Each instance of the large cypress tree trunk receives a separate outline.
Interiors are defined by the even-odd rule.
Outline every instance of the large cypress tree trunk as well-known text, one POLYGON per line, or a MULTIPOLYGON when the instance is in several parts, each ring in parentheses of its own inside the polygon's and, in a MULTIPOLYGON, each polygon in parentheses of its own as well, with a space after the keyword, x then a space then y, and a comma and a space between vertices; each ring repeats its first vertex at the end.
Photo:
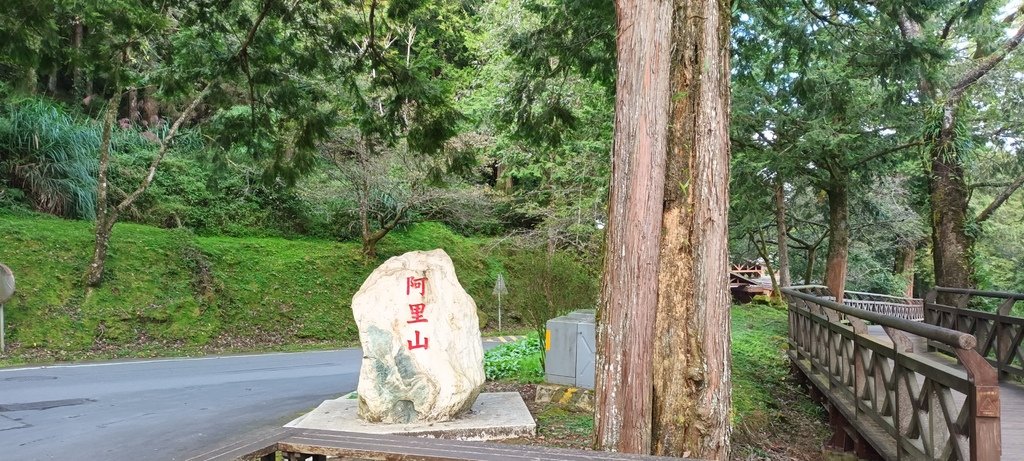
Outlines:
POLYGON ((649 454, 651 447, 652 365, 651 346, 658 292, 658 268, 665 173, 665 151, 668 120, 671 5, 670 0, 616 0, 617 26, 617 75, 611 188, 598 329, 595 398, 595 446, 600 449, 649 454))
POLYGON ((934 153, 932 157, 931 194, 933 253, 935 280, 937 286, 963 288, 969 288, 973 286, 972 262, 970 256, 972 242, 966 231, 966 213, 968 209, 968 197, 962 165, 958 159, 950 159, 940 153, 934 153))
POLYGON ((730 298, 728 286, 729 113, 729 3, 710 0, 675 0, 673 33, 672 122, 669 139, 659 283, 659 293, 654 352, 654 454, 725 460, 729 455, 731 392, 730 363, 730 298))
POLYGON ((845 285, 847 273, 849 245, 849 208, 847 187, 843 179, 834 178, 827 191, 829 207, 829 228, 830 234, 826 264, 826 284, 835 297, 837 302, 841 302, 845 292, 845 285))
MULTIPOLYGON (((935 83, 923 72, 918 85, 920 94, 929 102, 940 104, 941 116, 939 135, 930 139, 931 168, 929 180, 932 221, 933 259, 937 286, 968 288, 974 287, 974 277, 971 256, 973 241, 966 231, 969 196, 964 177, 963 161, 955 145, 960 103, 967 90, 998 65, 1019 46, 1024 38, 1024 25, 1020 25, 1015 33, 986 55, 975 56, 972 65, 949 82, 947 94, 942 98, 937 97, 935 83)), ((919 18, 915 18, 904 8, 893 10, 903 38, 908 42, 922 39, 924 32, 919 18)), ((940 294, 939 303, 954 305, 962 295, 940 294)), ((980 43, 976 53, 982 50, 980 43)))

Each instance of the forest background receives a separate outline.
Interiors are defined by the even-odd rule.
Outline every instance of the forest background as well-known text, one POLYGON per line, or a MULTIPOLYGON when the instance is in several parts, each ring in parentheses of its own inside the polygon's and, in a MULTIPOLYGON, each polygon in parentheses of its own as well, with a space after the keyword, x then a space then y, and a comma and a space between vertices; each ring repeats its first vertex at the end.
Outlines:
MULTIPOLYGON (((611 2, 564 0, 241 1, 229 2, 76 2, 6 1, 0 24, 0 261, 19 261, 19 296, 8 305, 12 348, 25 356, 64 357, 79 351, 157 344, 181 348, 354 339, 355 331, 343 308, 363 278, 382 258, 411 249, 445 247, 454 255, 463 280, 493 327, 498 310, 490 290, 499 272, 509 278, 511 322, 533 327, 553 313, 595 305, 606 212, 613 122, 615 17, 611 2)), ((734 262, 765 258, 780 283, 825 283, 828 271, 842 275, 847 290, 918 294, 936 283, 936 248, 961 247, 964 281, 980 288, 1017 291, 1024 285, 1024 200, 1015 192, 1024 181, 1020 157, 1024 59, 1012 50, 1020 43, 1021 2, 757 2, 737 1, 732 4, 732 155, 730 255, 734 262), (937 193, 948 176, 960 196, 937 193)))

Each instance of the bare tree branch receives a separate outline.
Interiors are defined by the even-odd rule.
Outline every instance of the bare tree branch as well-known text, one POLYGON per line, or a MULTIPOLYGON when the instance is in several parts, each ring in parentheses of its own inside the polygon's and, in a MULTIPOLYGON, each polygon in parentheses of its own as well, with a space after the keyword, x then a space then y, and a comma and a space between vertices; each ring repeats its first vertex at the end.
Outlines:
POLYGON ((800 218, 795 216, 791 214, 787 214, 791 219, 797 222, 823 228, 828 228, 828 225, 821 223, 800 218))
POLYGON ((241 59, 247 60, 248 52, 248 48, 251 44, 259 27, 268 14, 273 0, 265 0, 261 10, 253 24, 248 31, 245 39, 241 45, 235 56, 241 59))
POLYGON ((1007 187, 1013 183, 1011 182, 981 182, 979 183, 969 184, 967 187, 972 190, 982 188, 1003 188, 1007 187))
POLYGON ((1012 194, 1024 184, 1024 174, 1019 176, 1000 193, 974 220, 978 223, 985 222, 1012 194))
POLYGON ((852 164, 853 169, 878 158, 912 147, 923 145, 924 141, 916 141, 897 146, 872 154, 857 161, 852 164))
POLYGON ((115 207, 115 212, 120 213, 130 206, 138 197, 142 195, 152 182, 155 177, 156 171, 169 149, 170 145, 183 122, 190 117, 193 112, 198 105, 210 92, 213 84, 207 84, 206 86, 182 112, 172 125, 166 136, 161 141, 157 155, 153 159, 148 169, 147 174, 139 186, 130 194, 126 197, 115 207))
POLYGON ((787 232, 787 237, 795 242, 800 245, 796 245, 788 244, 789 248, 805 250, 814 249, 819 247, 829 235, 829 232, 825 231, 814 243, 809 243, 808 241, 801 239, 790 232, 787 232))
POLYGON ((945 41, 949 36, 952 30, 953 25, 959 20, 964 11, 964 7, 966 6, 966 2, 961 2, 948 19, 945 23, 940 35, 940 40, 945 41))
POLYGON ((946 103, 947 107, 956 105, 962 97, 967 88, 977 81, 1003 60, 1011 52, 1019 45, 1024 37, 1024 25, 1023 23, 1014 35, 998 49, 986 57, 981 59, 975 67, 969 70, 954 83, 951 87, 951 91, 946 103))
POLYGON ((806 11, 819 20, 828 24, 839 27, 853 27, 846 24, 839 23, 834 21, 830 18, 822 14, 815 10, 808 0, 802 0, 802 3, 806 11))

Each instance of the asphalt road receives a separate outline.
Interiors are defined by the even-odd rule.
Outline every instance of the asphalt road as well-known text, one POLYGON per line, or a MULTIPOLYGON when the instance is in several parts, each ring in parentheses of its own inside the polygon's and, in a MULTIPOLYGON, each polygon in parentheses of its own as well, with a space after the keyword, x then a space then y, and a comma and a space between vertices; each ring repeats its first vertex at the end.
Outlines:
POLYGON ((66 365, 24 368, 0 369, 0 460, 82 460, 141 459, 166 460, 183 459, 247 433, 281 426, 325 400, 355 390, 362 353, 357 349, 333 351, 66 365))
MULTIPOLYGON (((76 364, 0 369, 0 460, 110 460, 114 459, 177 460, 185 459, 244 436, 277 428, 314 408, 324 400, 334 398, 355 390, 362 355, 359 349, 346 350, 76 364)), ((485 341, 484 350, 497 346, 499 342, 485 341)))

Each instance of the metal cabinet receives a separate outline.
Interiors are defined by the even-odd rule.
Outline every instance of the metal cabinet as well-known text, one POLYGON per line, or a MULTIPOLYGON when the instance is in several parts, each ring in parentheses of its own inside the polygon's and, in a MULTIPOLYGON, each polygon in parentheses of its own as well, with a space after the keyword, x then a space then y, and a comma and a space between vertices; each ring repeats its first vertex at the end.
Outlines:
POLYGON ((594 388, 595 369, 596 333, 595 314, 593 310, 581 310, 548 321, 545 342, 545 368, 546 380, 551 383, 576 386, 590 389, 594 388))

